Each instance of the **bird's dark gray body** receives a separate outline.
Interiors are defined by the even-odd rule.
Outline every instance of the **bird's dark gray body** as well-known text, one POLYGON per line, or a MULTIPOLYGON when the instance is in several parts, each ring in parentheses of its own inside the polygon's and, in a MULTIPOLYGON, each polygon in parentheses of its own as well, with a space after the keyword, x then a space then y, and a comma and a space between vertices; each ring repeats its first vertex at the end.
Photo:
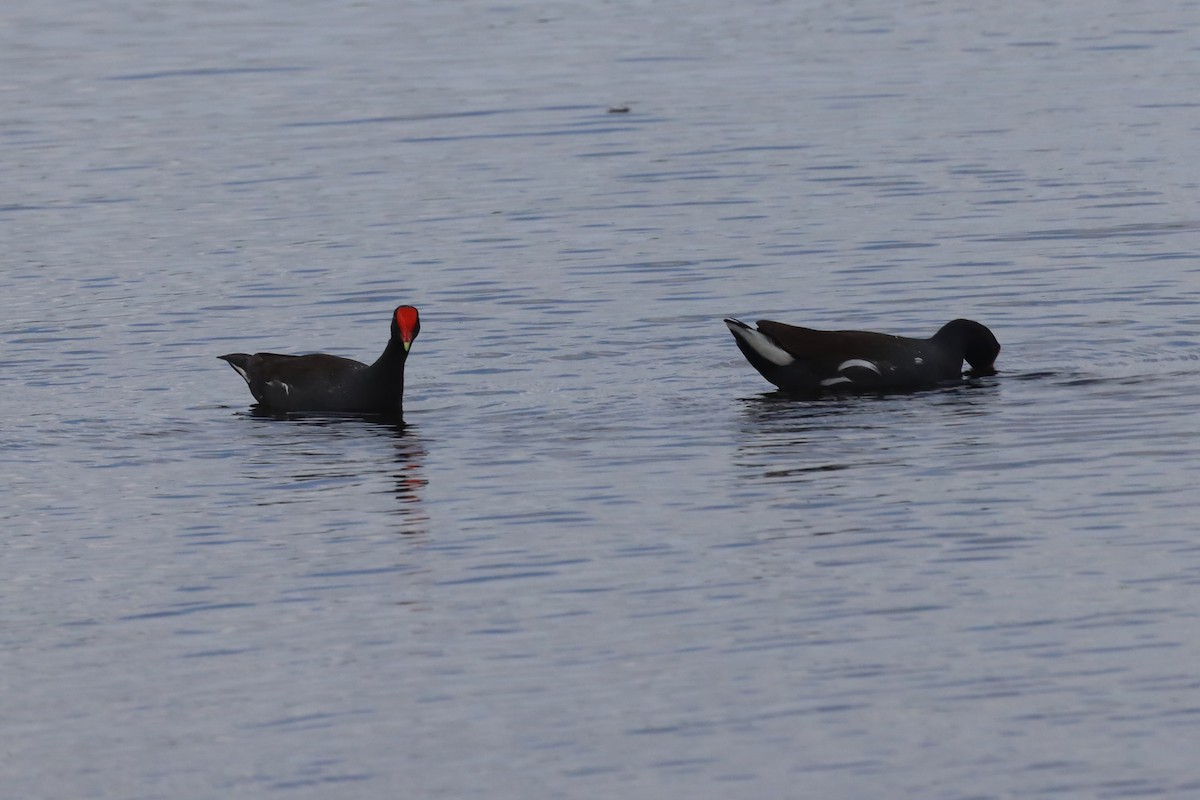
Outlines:
POLYGON ((756 329, 735 319, 725 319, 726 323, 744 356, 766 379, 784 391, 795 393, 816 393, 828 391, 872 391, 910 389, 962 378, 962 363, 966 359, 977 373, 994 372, 993 364, 1000 347, 991 331, 979 323, 960 319, 948 323, 927 340, 865 331, 823 331, 766 320, 759 321, 756 329))
POLYGON ((419 331, 419 320, 416 309, 410 306, 400 306, 393 312, 392 335, 385 350, 375 362, 369 365, 350 359, 326 354, 290 355, 271 353, 235 353, 218 356, 230 364, 245 380, 255 400, 266 410, 285 412, 330 412, 384 414, 398 419, 402 418, 405 363, 412 343, 419 331))

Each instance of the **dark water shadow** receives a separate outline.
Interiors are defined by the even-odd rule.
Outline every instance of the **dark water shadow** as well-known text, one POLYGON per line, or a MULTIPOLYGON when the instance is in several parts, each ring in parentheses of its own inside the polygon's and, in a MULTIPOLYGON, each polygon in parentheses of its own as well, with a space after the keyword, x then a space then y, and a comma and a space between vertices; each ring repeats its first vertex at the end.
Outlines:
POLYGON ((741 441, 737 447, 737 463, 747 480, 807 480, 819 474, 866 468, 906 467, 911 456, 902 444, 915 440, 927 440, 952 427, 959 430, 977 423, 972 418, 991 413, 1000 388, 996 379, 982 379, 908 392, 828 395, 801 398, 778 390, 743 399, 739 425, 741 441))
POLYGON ((969 391, 995 385, 995 380, 1001 375, 999 371, 992 369, 966 372, 961 380, 951 380, 936 384, 909 388, 860 389, 856 388, 824 387, 807 391, 795 391, 777 390, 765 393, 761 396, 787 400, 814 403, 830 402, 913 397, 956 391, 969 391))
POLYGON ((258 420, 268 420, 282 422, 290 421, 302 424, 331 425, 346 421, 359 421, 402 429, 407 426, 406 422, 384 414, 345 412, 288 412, 275 410, 255 403, 245 412, 245 416, 258 420))
POLYGON ((954 404, 960 401, 970 401, 994 394, 999 387, 999 373, 993 371, 959 381, 911 389, 895 389, 848 392, 824 391, 813 393, 798 393, 776 390, 741 399, 747 410, 754 409, 764 413, 789 408, 801 408, 814 415, 853 413, 861 413, 879 408, 879 404, 903 403, 910 400, 917 404, 931 400, 954 404))

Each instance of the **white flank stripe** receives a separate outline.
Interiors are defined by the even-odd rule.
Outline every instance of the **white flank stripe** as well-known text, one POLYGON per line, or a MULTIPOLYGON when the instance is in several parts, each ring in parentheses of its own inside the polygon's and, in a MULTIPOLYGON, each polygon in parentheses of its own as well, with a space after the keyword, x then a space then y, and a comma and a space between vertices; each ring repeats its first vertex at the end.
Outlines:
POLYGON ((840 373, 848 369, 857 367, 870 370, 874 372, 878 375, 882 375, 880 369, 873 363, 863 359, 854 358, 842 362, 837 368, 840 373))
POLYGON ((851 379, 847 377, 834 377, 836 378, 831 378, 820 381, 820 386, 827 387, 844 383, 852 383, 851 379))

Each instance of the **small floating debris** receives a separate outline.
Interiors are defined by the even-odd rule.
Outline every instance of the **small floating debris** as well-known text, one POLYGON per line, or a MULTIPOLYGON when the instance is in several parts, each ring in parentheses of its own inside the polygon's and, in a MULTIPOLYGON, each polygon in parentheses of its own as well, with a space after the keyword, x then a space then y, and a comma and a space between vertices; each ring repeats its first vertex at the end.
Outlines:
POLYGON ((630 109, 629 105, 615 105, 611 106, 607 109, 607 113, 613 114, 622 113, 628 113, 630 109))

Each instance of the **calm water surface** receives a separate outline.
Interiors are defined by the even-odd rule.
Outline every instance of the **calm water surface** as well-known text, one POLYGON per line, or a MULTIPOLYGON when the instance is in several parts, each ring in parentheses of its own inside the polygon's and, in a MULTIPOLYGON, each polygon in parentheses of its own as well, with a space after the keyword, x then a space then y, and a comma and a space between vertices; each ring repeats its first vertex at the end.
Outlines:
POLYGON ((4 253, 0 275, 1 548, 0 775, 4 796, 28 798, 741 797, 899 798, 1200 796, 1200 559, 1194 483, 1200 454, 1200 160, 1200 8, 1189 2, 1142 4, 768 3, 180 3, 15 0, 0 13, 4 253), (998 377, 912 395, 800 402, 779 396, 745 363, 720 320, 726 315, 926 336, 957 315, 985 321, 1004 344, 998 377), (407 428, 361 419, 255 417, 243 381, 213 356, 233 350, 328 351, 371 361, 386 343, 389 311, 401 301, 421 307, 424 326, 408 365, 407 428))

